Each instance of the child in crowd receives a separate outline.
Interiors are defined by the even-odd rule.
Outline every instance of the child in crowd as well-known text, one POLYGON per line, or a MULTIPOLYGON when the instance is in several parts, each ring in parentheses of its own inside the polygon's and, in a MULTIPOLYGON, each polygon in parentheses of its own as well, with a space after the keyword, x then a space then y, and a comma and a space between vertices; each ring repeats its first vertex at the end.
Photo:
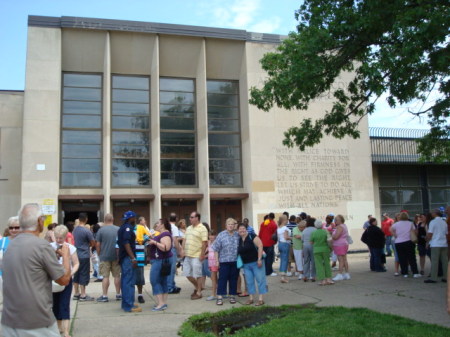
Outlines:
POLYGON ((216 238, 216 232, 212 229, 209 234, 208 248, 208 267, 211 274, 212 288, 211 296, 207 297, 207 301, 211 301, 216 300, 217 296, 217 281, 218 271, 219 267, 218 262, 215 257, 215 253, 213 249, 212 250, 212 245, 216 238))

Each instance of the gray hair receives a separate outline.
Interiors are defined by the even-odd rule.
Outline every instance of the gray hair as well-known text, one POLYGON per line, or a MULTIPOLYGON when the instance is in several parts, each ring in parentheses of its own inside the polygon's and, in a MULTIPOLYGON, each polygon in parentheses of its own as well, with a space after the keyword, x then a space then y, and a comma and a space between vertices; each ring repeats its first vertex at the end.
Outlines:
POLYGON ((38 223, 38 219, 41 215, 41 213, 40 206, 36 203, 28 203, 23 206, 19 212, 18 217, 20 226, 22 230, 27 231, 35 231, 37 228, 38 223))
POLYGON ((64 225, 59 225, 55 227, 54 232, 55 236, 62 237, 64 237, 65 238, 68 232, 68 228, 64 225))
POLYGON ((111 213, 107 213, 104 217, 104 222, 107 223, 112 223, 114 220, 113 215, 111 213))
POLYGON ((7 222, 7 227, 9 227, 14 224, 19 224, 19 220, 18 216, 12 216, 14 217, 10 217, 7 222))

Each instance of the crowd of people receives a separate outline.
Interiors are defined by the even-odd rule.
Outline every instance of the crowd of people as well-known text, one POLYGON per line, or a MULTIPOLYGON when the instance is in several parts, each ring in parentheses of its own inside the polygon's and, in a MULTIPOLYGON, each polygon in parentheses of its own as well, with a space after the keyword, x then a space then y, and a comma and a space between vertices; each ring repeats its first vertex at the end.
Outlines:
POLYGON ((448 248, 450 243, 450 205, 446 208, 434 209, 426 214, 416 214, 412 220, 409 214, 405 209, 391 218, 388 213, 384 213, 380 229, 377 219, 369 215, 368 220, 363 226, 364 230, 361 240, 368 245, 370 253, 370 270, 376 272, 385 272, 386 257, 392 256, 393 251, 395 262, 395 276, 419 278, 425 275, 426 256, 430 257, 431 271, 424 283, 437 283, 438 281, 447 282, 448 263, 450 255, 448 248), (419 256, 419 265, 417 264, 416 251, 419 256))
MULTIPOLYGON (((189 226, 173 212, 167 219, 160 219, 150 228, 144 218, 131 211, 124 212, 120 226, 115 226, 112 214, 105 214, 104 223, 89 225, 86 213, 80 213, 76 222, 65 225, 52 224, 48 227, 43 240, 39 238, 44 230, 44 221, 38 204, 27 204, 19 212, 19 217, 10 217, 6 234, 0 241, 0 286, 4 288, 2 323, 4 336, 20 336, 23 332, 39 335, 69 337, 70 300, 109 302, 108 292, 112 275, 116 298, 125 312, 141 312, 140 304, 145 303, 143 292, 145 281, 144 266, 151 264, 149 279, 156 303, 151 310, 156 312, 167 310, 169 294, 178 294, 182 289, 175 284, 175 276, 180 268, 193 287, 190 300, 202 300, 206 277, 210 278, 212 283, 211 294, 205 298, 221 307, 226 299, 232 304, 237 303, 237 297, 248 297, 243 304, 259 306, 264 305, 268 287, 267 277, 279 277, 280 283, 288 283, 293 275, 302 282, 315 282, 322 287, 351 279, 347 257, 349 246, 353 242, 342 215, 327 214, 324 222, 304 213, 290 215, 286 212, 276 219, 274 212, 267 214, 260 225, 258 235, 246 218, 241 222, 231 218, 226 219, 224 231, 217 233, 201 220, 201 214, 193 210, 189 217, 189 226), (96 299, 86 294, 91 278, 91 269, 95 280, 102 283, 102 295, 96 299), (16 314, 23 309, 24 302, 33 315, 23 315, 19 321, 16 314), (279 261, 278 273, 272 268, 277 257, 279 261), (338 270, 332 278, 332 269, 338 270)), ((370 253, 370 271, 385 272, 386 257, 395 256, 395 276, 408 277, 410 270, 413 278, 423 277, 427 254, 431 260, 431 272, 425 283, 446 282, 448 255, 448 219, 444 222, 442 210, 434 210, 429 214, 421 214, 410 220, 407 211, 402 211, 392 219, 385 213, 380 228, 376 219, 369 214, 361 240, 368 245, 370 253), (420 257, 420 271, 416 259, 416 247, 420 257)))

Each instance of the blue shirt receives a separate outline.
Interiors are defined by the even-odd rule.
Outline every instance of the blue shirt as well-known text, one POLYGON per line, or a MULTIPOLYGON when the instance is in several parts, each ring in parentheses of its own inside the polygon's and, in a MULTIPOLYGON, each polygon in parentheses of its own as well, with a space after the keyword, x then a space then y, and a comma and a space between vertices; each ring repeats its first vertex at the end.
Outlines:
POLYGON ((212 249, 216 252, 218 252, 219 258, 219 263, 230 262, 234 262, 237 260, 238 248, 239 236, 237 232, 235 232, 231 235, 225 230, 220 232, 216 239, 212 245, 212 249))
MULTIPOLYGON (((5 253, 10 242, 10 241, 9 237, 2 237, 4 238, 0 239, 0 259, 3 259, 3 254, 5 253)), ((2 276, 2 271, 0 268, 0 276, 2 276)))
POLYGON ((75 247, 77 248, 77 254, 79 259, 84 258, 90 258, 90 242, 94 240, 94 238, 92 232, 86 228, 81 225, 78 225, 73 231, 73 235, 75 243, 75 247))
POLYGON ((124 258, 129 257, 129 256, 125 249, 125 244, 129 244, 132 251, 135 255, 136 247, 136 236, 134 230, 134 225, 124 222, 126 223, 122 224, 118 231, 118 236, 117 243, 119 247, 119 259, 121 262, 124 258))

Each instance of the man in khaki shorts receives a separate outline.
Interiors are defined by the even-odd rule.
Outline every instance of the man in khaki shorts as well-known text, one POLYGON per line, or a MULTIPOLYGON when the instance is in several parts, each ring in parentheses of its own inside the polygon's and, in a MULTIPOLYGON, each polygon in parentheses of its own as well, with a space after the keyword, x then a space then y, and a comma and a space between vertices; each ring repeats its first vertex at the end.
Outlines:
POLYGON ((200 221, 200 214, 197 212, 192 212, 190 216, 190 221, 191 225, 187 228, 185 235, 185 239, 183 242, 183 248, 185 259, 183 265, 183 273, 194 286, 194 291, 190 298, 194 300, 202 298, 202 284, 201 280, 202 276, 202 263, 205 257, 205 252, 207 245, 208 235, 208 231, 204 225, 200 221))
POLYGON ((97 298, 97 302, 108 302, 109 300, 107 295, 110 282, 109 279, 110 274, 112 274, 116 291, 116 300, 121 300, 120 277, 120 267, 117 256, 116 249, 117 233, 119 228, 113 224, 113 216, 109 213, 105 215, 104 224, 97 233, 96 238, 96 247, 100 261, 99 271, 101 276, 103 276, 102 287, 103 295, 97 298))

